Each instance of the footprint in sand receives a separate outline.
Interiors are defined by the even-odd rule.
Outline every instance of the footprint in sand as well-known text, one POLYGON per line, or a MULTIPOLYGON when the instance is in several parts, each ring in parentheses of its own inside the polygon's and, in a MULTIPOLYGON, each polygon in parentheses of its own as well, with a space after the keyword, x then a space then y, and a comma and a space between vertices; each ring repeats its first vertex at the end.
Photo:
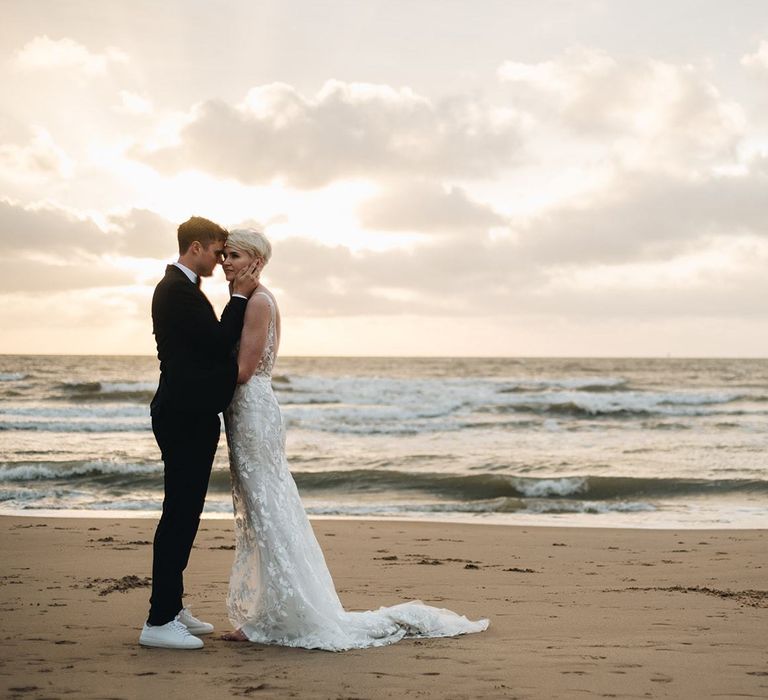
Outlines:
POLYGON ((657 677, 650 678, 651 682, 664 683, 669 683, 673 682, 673 678, 672 678, 668 676, 657 676, 657 677))

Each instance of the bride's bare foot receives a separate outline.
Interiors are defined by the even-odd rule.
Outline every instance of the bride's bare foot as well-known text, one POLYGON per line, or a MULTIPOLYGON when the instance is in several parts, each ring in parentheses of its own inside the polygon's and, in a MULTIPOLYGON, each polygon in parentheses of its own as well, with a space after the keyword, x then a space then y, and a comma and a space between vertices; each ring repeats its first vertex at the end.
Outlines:
POLYGON ((225 641, 235 641, 237 642, 248 641, 248 639, 244 633, 239 628, 237 630, 230 632, 221 635, 221 639, 225 641))

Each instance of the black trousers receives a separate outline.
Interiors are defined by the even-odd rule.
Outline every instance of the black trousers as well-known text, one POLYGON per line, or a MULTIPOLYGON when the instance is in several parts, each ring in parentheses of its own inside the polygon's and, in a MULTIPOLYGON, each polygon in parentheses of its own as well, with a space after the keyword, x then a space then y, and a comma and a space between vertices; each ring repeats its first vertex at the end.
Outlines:
POLYGON ((171 414, 162 411, 152 417, 153 432, 161 451, 164 464, 164 498, 162 514, 155 533, 153 550, 152 589, 148 621, 149 625, 162 625, 173 620, 182 608, 183 576, 198 528, 208 486, 212 465, 220 435, 220 421, 218 415, 171 414))

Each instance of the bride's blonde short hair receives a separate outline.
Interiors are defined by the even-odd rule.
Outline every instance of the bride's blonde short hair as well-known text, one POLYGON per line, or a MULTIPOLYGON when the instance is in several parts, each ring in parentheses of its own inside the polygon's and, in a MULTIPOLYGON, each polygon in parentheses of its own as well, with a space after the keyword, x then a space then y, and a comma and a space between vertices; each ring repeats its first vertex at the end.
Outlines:
POLYGON ((269 261, 272 253, 272 248, 270 243, 262 231, 252 228, 232 229, 227 236, 226 245, 240 251, 248 253, 255 257, 259 257, 263 259, 265 264, 269 261))

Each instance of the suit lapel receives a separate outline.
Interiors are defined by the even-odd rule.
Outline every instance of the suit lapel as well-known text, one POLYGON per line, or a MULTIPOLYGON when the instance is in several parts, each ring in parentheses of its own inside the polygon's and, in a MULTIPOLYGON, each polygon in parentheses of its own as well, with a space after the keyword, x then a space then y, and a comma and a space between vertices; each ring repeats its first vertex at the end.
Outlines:
POLYGON ((166 266, 166 276, 170 275, 172 277, 176 279, 181 279, 195 289, 200 297, 215 315, 215 311, 207 296, 202 291, 199 286, 191 281, 183 271, 174 265, 171 264, 166 266))

